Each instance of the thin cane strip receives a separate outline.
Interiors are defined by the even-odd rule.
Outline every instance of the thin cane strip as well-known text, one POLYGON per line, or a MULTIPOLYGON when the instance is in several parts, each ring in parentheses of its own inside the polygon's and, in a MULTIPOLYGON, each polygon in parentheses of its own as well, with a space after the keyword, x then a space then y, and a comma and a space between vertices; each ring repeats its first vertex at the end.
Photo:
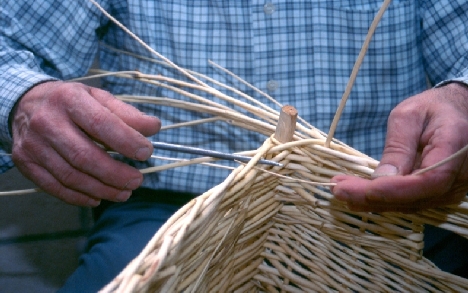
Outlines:
MULTIPOLYGON (((232 253, 229 255, 230 261, 227 261, 227 266, 223 268, 224 273, 225 271, 230 272, 227 276, 223 278, 223 282, 217 282, 216 280, 212 283, 219 284, 219 286, 214 286, 213 291, 225 292, 229 289, 225 286, 228 286, 229 288, 229 284, 232 284, 233 274, 235 266, 233 265, 235 264, 234 259, 234 254, 232 253)), ((240 234, 235 232, 236 238, 231 241, 231 247, 230 245, 231 250, 233 249, 234 245, 234 243, 238 241, 237 240, 240 234)), ((239 222, 238 223, 238 228, 242 227, 239 222)), ((241 220, 242 222, 242 218, 238 217, 237 220, 241 220)), ((223 274, 218 274, 218 276, 223 276, 223 274)))
MULTIPOLYGON (((235 78, 236 80, 245 85, 249 88, 255 91, 266 98, 270 101, 277 105, 281 109, 283 105, 282 105, 272 97, 266 93, 255 87, 246 81, 242 79, 230 71, 225 68, 222 67, 211 60, 207 61, 213 66, 227 74, 235 78)), ((300 117, 297 118, 305 125, 308 129, 316 128, 311 125, 305 120, 300 117)), ((249 97, 249 101, 263 107, 264 105, 265 104, 261 103, 254 99, 248 96, 244 98, 249 97)), ((278 114, 280 113, 271 109, 272 113, 278 114)))
MULTIPOLYGON (((276 276, 280 274, 275 269, 262 264, 259 267, 264 274, 265 275, 258 274, 254 276, 254 279, 259 281, 263 284, 264 288, 258 288, 261 289, 268 290, 267 292, 281 293, 274 288, 278 284, 280 284, 286 292, 297 293, 303 293, 304 291, 299 289, 296 287, 289 285, 282 285, 281 281, 277 280, 276 276)), ((317 290, 316 286, 313 291, 317 290)), ((261 290, 260 290, 261 293, 263 291, 261 290)))
POLYGON ((158 166, 140 169, 140 172, 143 174, 153 173, 171 169, 176 168, 178 168, 195 164, 199 164, 211 161, 213 161, 213 158, 209 157, 200 157, 202 158, 197 158, 193 159, 180 161, 173 163, 166 164, 158 166))
MULTIPOLYGON (((316 278, 316 281, 320 281, 322 284, 325 280, 329 285, 336 282, 331 278, 327 274, 320 270, 320 264, 317 262, 311 262, 303 256, 292 251, 291 247, 295 247, 295 249, 303 251, 303 248, 295 245, 293 241, 288 241, 292 235, 294 240, 296 239, 295 235, 288 234, 280 236, 280 235, 285 233, 281 230, 271 231, 272 233, 280 232, 281 234, 277 234, 276 238, 281 238, 282 241, 272 241, 272 243, 268 243, 270 249, 275 251, 276 253, 280 253, 283 258, 287 255, 292 256, 299 261, 301 265, 298 267, 306 266, 308 271, 313 272, 313 274, 309 275, 308 278, 311 281, 316 278)), ((281 261, 281 257, 278 257, 277 260, 281 261)), ((301 235, 296 236, 300 239, 301 235)), ((290 263, 287 265, 291 267, 290 263)), ((292 267, 296 270, 295 266, 292 267)))
POLYGON ((299 151, 298 149, 297 153, 298 153, 302 156, 311 158, 312 160, 316 161, 315 165, 320 165, 324 168, 328 168, 330 169, 339 171, 343 173, 347 171, 346 168, 343 167, 337 164, 334 161, 326 160, 314 153, 309 152, 308 150, 302 149, 299 151))
MULTIPOLYGON (((157 80, 170 82, 178 85, 195 89, 211 94, 220 99, 237 106, 260 117, 262 117, 266 120, 272 123, 277 116, 275 113, 271 114, 266 113, 258 108, 244 102, 242 102, 227 95, 222 94, 222 95, 217 92, 214 92, 209 88, 197 86, 190 83, 184 82, 174 79, 158 75, 153 76, 140 74, 141 76, 148 77, 147 80, 143 78, 139 77, 140 80, 155 84, 159 86, 163 86, 168 88, 172 90, 176 89, 179 93, 194 99, 198 101, 203 102, 208 105, 213 105, 230 110, 231 108, 221 105, 208 99, 202 97, 177 88, 172 86, 167 86, 163 83, 156 83, 152 80, 157 80)), ((245 95, 245 93, 244 96, 249 97, 245 95)))
POLYGON ((232 120, 231 124, 248 130, 252 130, 267 136, 274 132, 275 126, 267 123, 244 115, 238 112, 226 110, 199 104, 167 98, 150 98, 146 97, 146 99, 138 96, 117 96, 126 101, 132 102, 141 100, 142 101, 144 100, 149 103, 174 107, 182 109, 194 111, 211 114, 215 116, 221 116, 225 118, 225 120, 232 120))
MULTIPOLYGON (((357 222, 360 228, 362 224, 357 221, 353 217, 349 217, 345 215, 338 215, 332 212, 331 215, 335 216, 340 217, 339 221, 335 221, 335 225, 344 229, 348 233, 353 234, 360 237, 363 241, 367 238, 372 239, 372 238, 381 239, 386 239, 381 236, 374 237, 370 235, 363 234, 360 230, 355 228, 351 228, 351 226, 356 226, 357 222)), ((390 234, 392 235, 399 236, 391 240, 389 238, 389 242, 395 242, 401 245, 405 244, 417 249, 421 249, 421 243, 411 241, 407 241, 405 235, 408 233, 397 231, 395 231, 403 234, 390 234)), ((391 237, 386 230, 377 225, 369 223, 365 223, 364 227, 367 230, 377 234, 382 233, 388 237, 391 237)), ((317 210, 316 213, 322 213, 323 217, 327 217, 327 214, 323 213, 323 210, 317 210)))
MULTIPOLYGON (((396 243, 399 245, 405 244, 411 248, 423 248, 417 246, 423 243, 414 243, 405 239, 401 240, 403 236, 398 237, 393 239, 387 239, 381 236, 373 236, 366 233, 361 233, 358 229, 352 228, 347 224, 343 224, 343 225, 339 222, 335 223, 336 226, 325 225, 320 228, 323 230, 329 230, 336 237, 341 241, 348 242, 359 240, 360 245, 369 246, 378 246, 380 241, 385 241, 381 244, 387 245, 392 243, 396 243), (341 230, 335 229, 339 227, 343 229, 341 230)), ((305 219, 301 219, 301 220, 305 222, 305 219)), ((310 224, 314 224, 312 221, 310 224)), ((396 233, 392 235, 397 235, 396 233)), ((304 213, 305 215, 308 213, 304 213)))
MULTIPOLYGON (((157 80, 170 82, 181 86, 188 87, 205 92, 211 94, 216 97, 241 108, 255 115, 273 123, 278 116, 269 112, 242 101, 233 98, 209 87, 199 86, 189 83, 184 82, 159 75, 151 76, 151 80, 148 78, 136 77, 140 80, 147 83, 152 84, 169 89, 174 92, 211 106, 216 106, 222 109, 226 109, 231 110, 231 108, 227 107, 208 99, 181 89, 177 87, 168 85, 168 84, 162 82, 158 82, 157 80)), ((140 76, 150 77, 149 75, 144 75, 140 73, 140 76)))
MULTIPOLYGON (((175 291, 175 290, 180 273, 180 266, 170 277, 166 282, 161 289, 161 292, 171 292, 175 291)), ((147 287, 149 288, 145 291, 154 292, 154 288, 153 290, 151 287, 147 287)), ((148 283, 148 286, 152 285, 148 283)), ((142 290, 143 288, 139 289, 142 290)))
POLYGON ((7 196, 24 195, 34 193, 42 192, 42 190, 38 188, 31 188, 33 189, 16 190, 8 191, 4 191, 0 192, 0 197, 3 196, 7 196))
MULTIPOLYGON (((251 254, 252 256, 243 261, 248 264, 242 270, 238 270, 233 279, 232 278, 232 283, 241 285, 244 283, 251 283, 254 277, 258 272, 258 267, 263 261, 263 259, 259 257, 254 258, 261 253, 255 251, 251 254)), ((257 249, 261 249, 261 245, 259 244, 253 243, 253 247, 257 249)), ((234 256, 234 261, 238 263, 236 255, 234 256)), ((264 239, 258 239, 260 243, 264 239)), ((242 290, 242 287, 239 287, 238 290, 242 290)), ((232 288, 232 289, 236 290, 236 288, 232 288)), ((244 290, 239 292, 245 292, 244 290)))
MULTIPOLYGON (((339 258, 335 258, 335 261, 342 263, 339 265, 346 266, 346 263, 340 262, 340 259, 344 259, 348 258, 348 254, 344 254, 340 256, 337 257, 339 258)), ((327 260, 331 258, 333 259, 336 256, 332 255, 328 255, 324 256, 324 259, 327 260)), ((312 248, 316 246, 312 245, 309 245, 309 241, 308 243, 306 240, 304 244, 310 248, 312 247, 312 248)), ((364 258, 363 261, 368 262, 366 261, 372 260, 364 258)), ((329 249, 325 249, 324 252, 326 252, 330 251, 329 249)), ((347 269, 348 271, 352 269, 349 266, 347 269)), ((361 258, 358 254, 357 257, 358 259, 361 258)), ((302 236, 300 239, 304 239, 302 236)), ((377 268, 378 268, 378 266, 374 266, 377 268)), ((356 257, 355 255, 354 259, 356 257)), ((356 264, 356 262, 353 263, 356 264)), ((373 267, 372 264, 371 267, 373 267)), ((308 229, 307 231, 309 231, 308 229)))
MULTIPOLYGON (((233 110, 232 109, 228 107, 215 102, 201 96, 194 94, 182 89, 175 86, 172 86, 168 84, 154 80, 139 78, 139 80, 147 83, 168 89, 183 96, 190 98, 198 102, 205 104, 209 106, 218 107, 221 109, 229 110, 233 110)), ((196 87, 196 89, 202 90, 207 88, 201 87, 196 87)), ((195 85, 192 86, 195 87, 195 85)))
POLYGON ((421 215, 422 217, 436 219, 454 224, 461 227, 468 227, 468 219, 467 215, 460 214, 455 212, 449 213, 445 211, 435 210, 436 209, 433 209, 429 210, 424 210, 419 212, 418 215, 421 215))
MULTIPOLYGON (((262 225, 268 225, 274 216, 281 208, 281 204, 274 207, 274 208, 262 213, 263 218, 262 216, 259 221, 258 219, 259 222, 254 222, 243 229, 242 232, 244 232, 255 231, 251 233, 253 234, 247 234, 249 238, 250 237, 251 237, 257 233, 262 230, 262 225), (257 228, 257 231, 252 229, 257 228)), ((243 238, 239 238, 239 243, 242 243, 247 241, 249 239, 241 237, 243 238)), ((249 221, 252 222, 252 220, 249 221)))
POLYGON ((206 263, 202 272, 199 276, 195 283, 190 292, 195 292, 199 286, 202 278, 205 276, 206 272, 208 269, 209 265, 213 259, 215 254, 217 253, 224 242, 232 227, 235 223, 236 218, 233 218, 222 239, 221 239, 209 258, 208 257, 208 262, 206 263))
POLYGON ((106 71, 98 69, 90 69, 89 73, 90 72, 94 73, 93 74, 71 79, 68 81, 76 82, 80 81, 78 82, 86 81, 91 79, 95 79, 100 78, 112 76, 130 78, 140 72, 134 70, 130 71, 106 71))
MULTIPOLYGON (((340 214, 330 210, 330 214, 334 219, 339 220, 339 226, 342 223, 349 227, 352 226, 356 226, 372 232, 377 234, 386 233, 388 236, 390 231, 394 233, 400 237, 405 237, 412 234, 412 230, 397 229, 389 230, 379 225, 374 224, 369 222, 363 223, 356 218, 351 216, 349 216, 343 213, 340 214)), ((363 232, 356 232, 359 231, 354 229, 355 233, 352 234, 359 235, 363 232)), ((347 231, 352 233, 352 230, 347 231)), ((323 212, 322 210, 316 212, 323 212)), ((322 215, 326 215, 324 212, 322 215)))
POLYGON ((465 154, 468 150, 468 145, 467 145, 452 155, 440 161, 440 162, 426 168, 420 170, 412 174, 415 175, 420 175, 432 170, 436 168, 465 154))
MULTIPOLYGON (((228 70, 221 67, 212 61, 210 60, 210 64, 234 77, 242 83, 253 89, 277 105, 277 106, 281 107, 283 106, 270 96, 267 94, 252 86, 252 85, 241 79, 228 70)), ((297 129, 302 132, 308 134, 315 133, 311 136, 325 136, 325 133, 321 132, 311 125, 301 117, 297 117, 301 122, 305 124, 305 126, 297 124, 297 129)), ((246 99, 254 104, 258 105, 268 111, 276 115, 279 115, 279 112, 272 109, 263 104, 247 95, 241 92, 234 88, 223 86, 227 88, 246 99)), ((303 139, 306 136, 300 135, 303 139)))
MULTIPOLYGON (((236 169, 235 168, 235 167, 228 166, 214 163, 207 163, 210 161, 219 161, 222 159, 219 159, 211 157, 203 157, 202 162, 198 163, 200 165, 221 169, 232 170, 236 169)), ((182 159, 178 158, 164 157, 153 155, 151 157, 152 159, 156 159, 164 161, 175 161, 179 162, 184 161, 191 161, 188 159, 182 159)), ((151 173, 145 168, 144 168, 139 171, 147 172, 145 173, 151 173)), ((202 158, 197 158, 200 159, 202 158)))
MULTIPOLYGON (((295 227, 290 230, 283 230, 286 235, 283 237, 288 244, 289 245, 296 246, 296 250, 301 253, 306 257, 311 249, 314 251, 316 247, 316 241, 314 240, 315 244, 312 242, 307 241, 304 233, 295 227), (291 238, 296 239, 297 243, 289 241, 291 238), (290 237, 294 235, 292 233, 298 237, 290 237)), ((322 256, 327 259, 334 258, 345 271, 352 271, 351 267, 345 262, 340 262, 339 259, 345 259, 350 257, 357 260, 361 257, 357 255, 357 257, 343 253, 340 254, 339 250, 337 256, 329 255, 322 256)), ((361 270, 356 272, 357 275, 365 278, 370 279, 369 273, 363 270, 361 270)), ((308 266, 306 267, 313 267, 313 263, 308 258, 301 261, 308 266)), ((319 252, 326 251, 330 251, 325 248, 324 250, 318 250, 319 252)))
MULTIPOLYGON (((237 217, 232 220, 235 220, 237 223, 233 226, 239 226, 239 221, 242 221, 242 215, 239 219, 239 217, 237 217)), ((224 255, 226 255, 227 251, 228 253, 230 249, 228 247, 226 252, 223 252, 224 255)), ((218 283, 219 281, 214 280, 212 279, 214 283, 218 283)), ((217 260, 213 260, 213 263, 217 264, 217 260)), ((235 242, 235 240, 231 239, 229 239, 230 242, 233 241, 235 242)), ((233 263, 232 262, 228 262, 228 266, 230 266, 229 264, 233 263)), ((238 235, 238 233, 234 233, 234 235, 238 235)), ((226 250, 226 248, 222 249, 225 250, 226 250)), ((222 274, 218 275, 221 276, 222 276, 222 274)), ((232 227, 232 225, 229 226, 232 227)), ((231 230, 231 228, 228 229, 231 230)), ((237 227, 236 229, 238 229, 237 227)), ((219 257, 218 255, 217 257, 219 257)))
MULTIPOLYGON (((374 159, 365 155, 361 154, 354 150, 349 147, 341 145, 337 143, 332 143, 329 148, 319 148, 326 153, 330 149, 337 151, 339 153, 332 153, 335 154, 344 154, 348 155, 352 157, 363 158, 369 166, 377 166, 378 162, 374 159)), ((319 146, 325 146, 325 140, 318 138, 308 138, 300 140, 293 141, 278 145, 272 148, 271 151, 274 152, 286 149, 290 149, 293 147, 302 147, 318 145, 319 146)), ((301 151, 307 150, 307 148, 301 148, 301 151)), ((313 149, 309 151, 316 153, 313 149)))
MULTIPOLYGON (((220 96, 220 92, 214 91, 211 87, 194 85, 193 83, 186 82, 179 80, 167 77, 160 75, 155 75, 145 74, 138 71, 122 71, 120 72, 107 72, 96 75, 92 77, 101 77, 113 75, 116 76, 133 79, 136 78, 144 82, 150 83, 154 80, 166 81, 171 83, 204 91, 226 101, 236 104, 241 102, 228 96, 224 95, 220 96)), ((272 118, 277 117, 279 111, 276 111, 259 102, 247 95, 234 88, 225 85, 205 76, 203 77, 210 80, 209 81, 215 84, 223 87, 235 93, 249 101, 259 106, 265 110, 273 114, 272 118)), ((249 105, 251 104, 242 103, 242 108, 247 108, 255 111, 258 109, 249 105)), ((197 98, 203 99, 207 104, 213 104, 214 102, 201 97, 197 96, 197 98)), ((86 78, 85 76, 84 78, 74 79, 77 80, 82 80, 86 78)), ((193 74, 195 73, 187 70, 187 72, 193 74)), ((158 83, 157 85, 162 86, 158 83)))
POLYGON ((160 131, 163 131, 171 129, 178 128, 188 127, 195 126, 197 125, 210 123, 222 120, 222 118, 220 117, 211 117, 213 118, 200 119, 187 122, 171 124, 172 125, 166 125, 161 127, 160 131))
POLYGON ((281 204, 277 204, 271 207, 265 208, 265 210, 261 211, 258 215, 254 216, 250 222, 252 222, 252 224, 247 227, 243 231, 243 232, 247 232, 257 227, 262 225, 263 223, 268 221, 280 210, 282 205, 281 204))
MULTIPOLYGON (((235 253, 235 262, 238 267, 242 267, 246 263, 255 258, 260 258, 260 252, 267 238, 268 233, 269 229, 273 226, 274 222, 265 220, 264 225, 257 230, 249 231, 248 237, 244 236, 247 234, 240 235, 244 238, 239 238, 237 244, 240 249, 235 253)), ((244 229, 242 232, 246 231, 244 229)))
MULTIPOLYGON (((296 253, 290 249, 287 248, 291 247, 295 247, 296 251, 302 251, 305 255, 307 254, 303 247, 298 246, 296 242, 291 241, 292 232, 290 229, 282 238, 285 242, 283 245, 280 241, 279 246, 283 248, 287 255, 291 255, 300 260, 300 262, 308 267, 309 267, 313 264, 309 260, 301 255, 296 253)), ((351 275, 348 280, 354 283, 355 285, 360 283, 361 278, 366 278, 370 277, 364 270, 357 271, 355 276, 351 275)), ((374 291, 378 288, 371 283, 365 281, 365 287, 372 291, 374 291)), ((337 258, 333 258, 334 262, 339 262, 340 258, 336 257, 337 258)), ((342 270, 344 263, 339 263, 340 270, 342 270)), ((326 279, 326 276, 321 275, 320 278, 326 279)), ((332 283, 331 279, 329 279, 329 283, 332 283)), ((301 237, 296 237, 299 239, 301 237)), ((343 283, 339 285, 344 285, 343 283)))
MULTIPOLYGON (((191 247, 197 247, 201 246, 203 242, 202 237, 206 237, 206 234, 213 230, 207 230, 203 231, 196 231, 200 233, 191 233, 191 235, 186 238, 190 240, 194 240, 192 245, 194 245, 191 247)), ((183 249, 183 248, 180 250, 180 254, 182 257, 189 258, 189 256, 192 262, 196 262, 197 258, 195 258, 191 257, 192 253, 193 253, 191 249, 183 249)), ((214 226, 216 226, 216 223, 208 223, 207 229, 213 229, 214 226)), ((170 261, 166 263, 165 262, 164 266, 168 266, 173 265, 173 261, 170 261)), ((211 241, 214 245, 216 240, 215 238, 211 241)), ((157 255, 153 256, 159 261, 161 261, 157 256, 157 255)), ((187 268, 190 265, 186 265, 187 268)), ((202 255, 199 256, 202 257, 202 255)), ((175 252, 170 252, 173 253, 175 252)))
MULTIPOLYGON (((317 165, 310 164, 310 163, 305 162, 302 164, 288 164, 288 168, 289 167, 293 169, 295 167, 298 173, 302 174, 302 171, 300 167, 305 167, 307 171, 313 173, 318 174, 325 177, 325 180, 328 176, 330 178, 337 175, 342 174, 342 172, 336 171, 326 168, 321 167, 317 165)), ((313 174, 309 175, 313 176, 313 174)))
POLYGON ((335 115, 330 128, 325 145, 327 147, 329 147, 331 139, 333 138, 338 123, 352 89, 353 85, 355 81, 360 67, 363 61, 372 37, 384 13, 387 9, 391 1, 392 0, 385 0, 381 6, 370 27, 367 35, 363 45, 354 66, 353 67, 350 78, 346 87, 338 108, 335 115))
MULTIPOLYGON (((293 282, 302 286, 306 288, 314 288, 313 284, 307 280, 299 277, 284 268, 281 264, 283 262, 295 267, 295 270, 304 275, 311 276, 316 276, 311 274, 307 271, 296 265, 290 262, 289 258, 280 253, 276 254, 280 257, 280 261, 271 260, 272 263, 278 270, 282 275, 289 278, 293 280, 293 282)), ((348 282, 348 288, 353 289, 359 288, 348 282)), ((334 277, 343 283, 345 280, 339 276, 335 275, 334 277)), ((322 280, 319 279, 318 282, 322 283, 322 280)))
MULTIPOLYGON (((221 232, 227 230, 229 226, 236 217, 232 217, 228 220, 225 218, 217 218, 213 219, 213 223, 209 222, 202 226, 198 226, 201 227, 187 238, 187 243, 190 243, 190 247, 193 249, 195 248, 202 247, 206 244, 207 247, 210 247, 210 249, 205 251, 205 253, 209 253, 216 244, 220 241, 223 236, 221 232), (203 239, 206 239, 207 234, 213 231, 219 232, 213 237, 211 237, 207 243, 204 243, 203 239), (206 227, 206 229, 202 229, 202 227, 206 227)), ((188 258, 189 255, 194 253, 194 251, 190 249, 181 251, 181 256, 186 256, 188 258)), ((200 258, 204 258, 203 255, 200 255, 200 258)))
POLYGON ((204 85, 206 85, 204 83, 196 78, 184 69, 178 66, 170 60, 158 52, 153 49, 144 42, 137 36, 128 29, 101 7, 97 2, 93 0, 88 0, 94 5, 107 17, 115 24, 118 26, 135 40, 143 46, 143 47, 156 56, 161 59, 172 67, 180 72, 190 79, 199 84, 204 85))
POLYGON ((251 237, 249 237, 249 241, 242 241, 239 239, 238 243, 241 244, 242 250, 239 249, 234 255, 234 262, 236 265, 236 267, 241 267, 250 261, 256 258, 261 259, 260 253, 263 249, 263 245, 267 238, 269 228, 271 228, 274 223, 272 222, 266 222, 264 227, 268 227, 268 229, 262 231, 267 233, 257 233, 255 230, 251 237))
MULTIPOLYGON (((415 266, 419 272, 424 274, 429 277, 434 275, 433 269, 422 266, 417 263, 411 261, 394 254, 391 254, 386 251, 382 250, 381 253, 388 256, 390 260, 391 259, 398 260, 397 262, 400 266, 411 267, 415 266)), ((441 272, 436 275, 439 280, 450 281, 456 281, 457 284, 461 286, 466 290, 468 289, 468 280, 445 272, 441 272)))
POLYGON ((183 267, 182 276, 189 276, 193 279, 180 286, 185 287, 190 285, 199 275, 203 270, 206 264, 210 260, 206 257, 211 254, 216 246, 216 242, 210 241, 211 247, 207 250, 206 250, 201 254, 193 254, 197 250, 192 250, 187 247, 183 251, 187 250, 191 253, 189 254, 190 258, 190 262, 182 263, 178 263, 179 266, 183 267))
MULTIPOLYGON (((252 200, 249 209, 248 214, 248 218, 253 217, 255 224, 255 220, 259 220, 259 218, 262 218, 262 213, 268 213, 269 208, 270 209, 275 209, 277 205, 281 205, 281 203, 276 201, 273 196, 268 196, 269 194, 273 195, 274 193, 270 191, 266 193, 266 196, 260 197, 252 200)), ((270 190, 274 188, 268 187, 269 191, 270 190)), ((250 193, 253 194, 257 194, 255 193, 250 193)))
POLYGON ((277 201, 284 202, 288 204, 297 205, 305 205, 309 203, 304 200, 304 199, 298 196, 292 196, 289 194, 277 193, 279 194, 275 194, 274 196, 277 201))

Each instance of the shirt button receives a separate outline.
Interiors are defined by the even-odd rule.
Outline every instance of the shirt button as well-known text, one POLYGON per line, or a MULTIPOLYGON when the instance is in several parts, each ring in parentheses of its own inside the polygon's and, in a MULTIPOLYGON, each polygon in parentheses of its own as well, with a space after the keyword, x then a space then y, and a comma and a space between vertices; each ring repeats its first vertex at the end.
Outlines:
POLYGON ((263 8, 265 14, 271 15, 272 14, 275 12, 276 8, 274 4, 269 2, 270 3, 266 3, 263 8))
POLYGON ((267 84, 267 90, 271 92, 277 90, 279 86, 279 83, 275 80, 270 80, 267 84))

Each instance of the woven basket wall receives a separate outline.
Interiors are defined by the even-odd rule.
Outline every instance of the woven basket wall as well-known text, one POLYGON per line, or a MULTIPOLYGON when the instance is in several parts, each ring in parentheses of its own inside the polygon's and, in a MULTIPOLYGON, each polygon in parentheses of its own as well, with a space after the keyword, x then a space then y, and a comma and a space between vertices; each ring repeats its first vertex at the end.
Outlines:
POLYGON ((468 280, 443 272, 422 256, 424 242, 423 225, 427 223, 443 227, 467 237, 468 233, 466 200, 460 205, 422 212, 418 214, 350 212, 343 203, 334 200, 327 187, 319 187, 306 181, 327 182, 335 173, 347 173, 367 178, 377 162, 345 146, 334 144, 332 149, 323 148, 324 139, 296 139, 293 143, 281 144, 271 136, 258 151, 257 155, 283 163, 285 167, 259 167, 252 164, 238 166, 225 181, 187 204, 162 227, 137 257, 102 292, 363 292, 411 292, 468 291, 468 280), (288 177, 280 177, 263 171, 264 168, 288 177), (289 178, 297 178, 304 181, 296 181, 289 178))
MULTIPOLYGON (((331 177, 338 174, 351 174, 369 179, 378 162, 335 139, 329 147, 325 147, 327 136, 303 120, 298 122, 290 142, 279 143, 274 134, 280 114, 233 89, 198 74, 181 69, 148 46, 100 7, 94 0, 90 0, 106 15, 167 65, 179 70, 182 75, 190 78, 190 83, 159 76, 150 76, 136 72, 119 74, 125 78, 133 78, 172 90, 196 101, 192 103, 164 98, 126 96, 119 98, 131 102, 146 102, 210 114, 229 123, 230 127, 239 127, 270 136, 258 150, 250 163, 238 167, 220 184, 190 202, 169 219, 142 251, 102 292, 396 292, 455 292, 468 291, 468 280, 442 271, 422 256, 425 224, 438 226, 468 238, 468 198, 458 205, 423 211, 417 214, 352 212, 342 203, 334 199, 327 186, 331 177), (284 167, 269 167, 254 164, 261 157, 281 162, 284 167), (204 98, 207 93, 234 105, 226 107, 204 98), (182 88, 189 88, 205 93, 200 96, 194 96, 182 88), (223 88, 222 92, 208 85, 200 79, 223 88), (225 95, 225 91, 231 92, 244 101, 225 95)), ((390 1, 385 0, 369 30, 367 43, 390 1)), ((365 43, 350 79, 350 86, 365 53, 365 43)), ((170 168, 185 164, 169 164, 170 168)), ((157 167, 150 171, 159 171, 164 169, 157 167)))

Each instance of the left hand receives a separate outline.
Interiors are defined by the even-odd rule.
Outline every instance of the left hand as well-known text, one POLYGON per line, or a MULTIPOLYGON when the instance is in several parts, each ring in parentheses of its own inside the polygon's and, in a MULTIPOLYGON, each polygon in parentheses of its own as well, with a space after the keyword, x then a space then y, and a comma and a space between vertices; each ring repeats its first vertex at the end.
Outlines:
POLYGON ((331 189, 336 198, 346 202, 350 210, 379 212, 392 211, 411 213, 424 209, 459 203, 466 195, 468 191, 468 153, 432 170, 418 175, 411 175, 416 171, 433 165, 453 154, 468 144, 468 87, 458 83, 451 83, 439 88, 434 88, 407 99, 401 103, 390 113, 385 147, 381 161, 370 180, 347 175, 337 175, 330 181, 337 184, 331 189))

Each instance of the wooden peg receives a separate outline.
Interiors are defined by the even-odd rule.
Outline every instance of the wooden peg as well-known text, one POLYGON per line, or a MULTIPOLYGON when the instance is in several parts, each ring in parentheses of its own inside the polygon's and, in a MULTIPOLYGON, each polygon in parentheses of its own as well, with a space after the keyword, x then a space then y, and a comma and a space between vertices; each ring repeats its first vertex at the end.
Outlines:
POLYGON ((296 123, 298 112, 292 105, 286 105, 282 107, 279 118, 275 133, 275 138, 282 143, 286 143, 292 141, 293 136, 296 128, 296 123))

